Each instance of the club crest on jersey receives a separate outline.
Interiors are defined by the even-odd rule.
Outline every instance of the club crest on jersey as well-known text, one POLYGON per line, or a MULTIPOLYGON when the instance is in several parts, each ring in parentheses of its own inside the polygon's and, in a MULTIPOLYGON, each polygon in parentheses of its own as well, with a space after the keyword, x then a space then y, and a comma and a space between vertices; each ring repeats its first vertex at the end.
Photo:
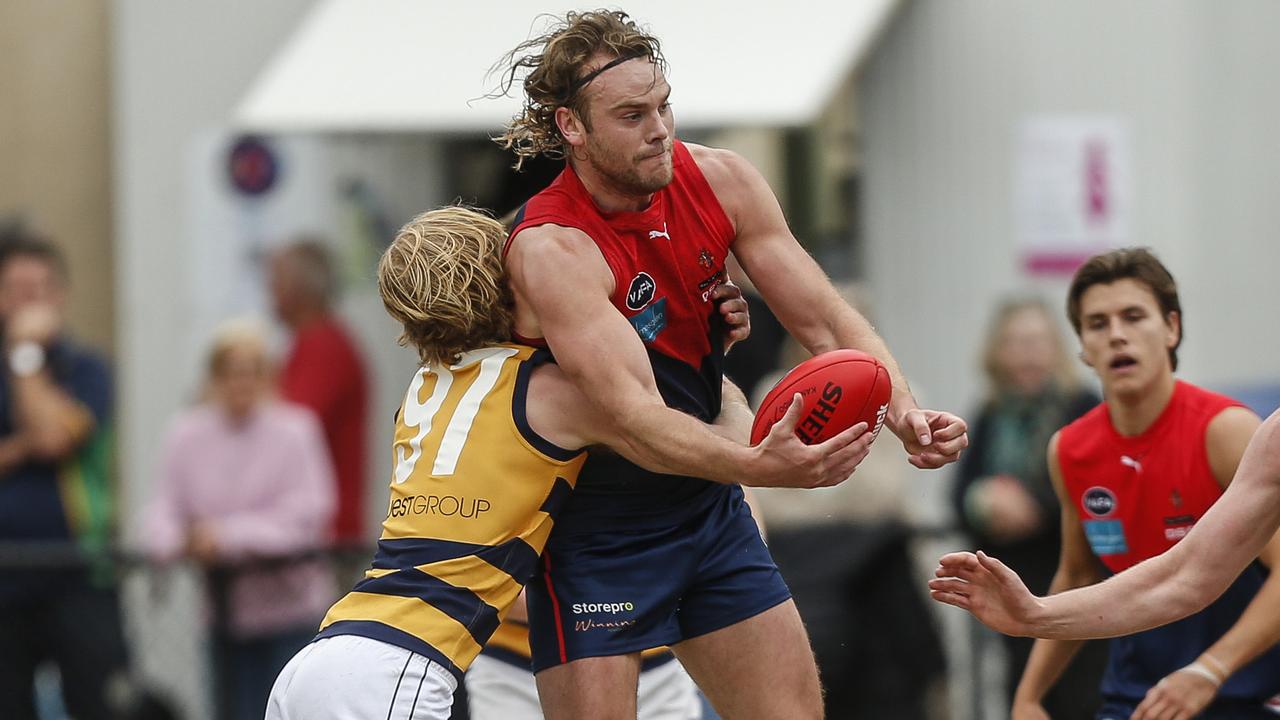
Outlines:
POLYGON ((1087 489, 1082 498, 1082 505, 1089 514, 1095 517, 1104 517, 1110 515, 1115 511, 1117 504, 1117 499, 1113 492, 1107 488, 1095 486, 1087 489))
POLYGON ((648 273, 641 271, 633 279, 629 287, 626 298, 626 304, 627 308, 634 311, 642 309, 652 301, 656 292, 656 283, 648 273))
POLYGON ((707 270, 711 270, 714 266, 714 256, 706 249, 702 247, 698 258, 698 262, 700 266, 707 270))

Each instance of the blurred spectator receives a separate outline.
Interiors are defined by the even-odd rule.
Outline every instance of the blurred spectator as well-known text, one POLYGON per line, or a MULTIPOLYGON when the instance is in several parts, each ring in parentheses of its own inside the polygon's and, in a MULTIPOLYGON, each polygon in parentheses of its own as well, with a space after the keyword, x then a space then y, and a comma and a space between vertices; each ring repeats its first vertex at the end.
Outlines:
POLYGON ((368 539, 363 531, 364 515, 368 389, 364 362, 354 342, 332 309, 338 288, 330 255, 323 243, 305 238, 289 245, 272 256, 270 271, 270 287, 276 315, 293 334, 293 342, 279 377, 282 398, 310 408, 320 420, 336 474, 338 503, 332 530, 332 540, 341 545, 367 546, 368 539))
MULTIPOLYGON (((911 531, 904 518, 909 466, 900 444, 891 436, 875 443, 850 480, 835 487, 809 490, 755 488, 756 504, 768 529, 769 548, 790 589, 810 635, 824 689, 826 718, 890 718, 904 720, 945 717, 945 660, 941 642, 910 554, 911 531)), ((810 355, 794 340, 788 340, 781 354, 781 367, 757 383, 754 407, 785 373, 810 355)), ((852 287, 843 288, 842 293, 865 314, 869 314, 852 287)), ((757 306, 752 307, 754 325, 757 306)))
MULTIPOLYGON (((971 419, 970 446, 960 460, 953 501, 960 524, 981 548, 999 557, 1022 576, 1033 593, 1046 594, 1057 566, 1060 548, 1059 508, 1046 465, 1047 444, 1053 433, 1099 403, 1099 397, 1080 386, 1051 310, 1039 299, 1010 299, 1001 304, 994 314, 982 360, 989 385, 989 398, 971 419)), ((1105 661, 1105 644, 1093 643, 1086 647, 1044 703, 1053 718, 1092 718, 1101 702, 1097 691, 1105 661)), ((1031 639, 1004 637, 1008 658, 1006 683, 1010 699, 1025 666, 1032 644, 1031 639)))
POLYGON ((321 618, 336 594, 331 574, 321 559, 297 558, 298 553, 324 546, 335 503, 333 472, 320 427, 310 410, 270 398, 270 370, 263 331, 254 324, 235 321, 218 330, 208 361, 208 390, 206 400, 176 417, 165 440, 155 494, 146 512, 143 535, 150 555, 168 561, 185 553, 207 568, 212 605, 216 698, 220 718, 262 718, 272 682, 291 656, 312 639, 321 618))
POLYGON ((112 476, 112 386, 108 367, 97 355, 73 342, 63 330, 63 315, 69 287, 65 261, 58 248, 45 240, 14 234, 0 244, 0 310, 6 366, 0 377, 0 540, 10 558, 26 559, 34 569, 0 568, 0 719, 34 719, 33 682, 36 667, 49 660, 59 668, 66 709, 76 718, 117 718, 135 697, 126 671, 127 661, 114 574, 108 558, 114 526, 114 485, 112 476), (51 551, 49 566, 42 569, 41 550, 51 551), (78 552, 88 565, 66 565, 78 552))

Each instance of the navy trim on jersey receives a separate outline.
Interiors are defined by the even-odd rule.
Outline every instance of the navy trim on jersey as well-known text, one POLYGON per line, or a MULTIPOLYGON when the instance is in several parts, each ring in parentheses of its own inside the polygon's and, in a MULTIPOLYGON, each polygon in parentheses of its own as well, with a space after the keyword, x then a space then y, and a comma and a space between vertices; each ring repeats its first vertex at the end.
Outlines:
POLYGON ((365 637, 384 642, 421 655, 447 669, 462 684, 464 672, 459 668, 442 653, 428 643, 410 634, 376 621, 356 620, 344 620, 335 622, 322 630, 315 636, 315 640, 346 635, 365 637))
POLYGON ((553 486, 544 502, 540 508, 540 511, 545 512, 553 518, 558 517, 560 512, 573 490, 573 488, 568 481, 561 477, 557 477, 553 486))
POLYGON ((420 538, 405 538, 379 541, 373 565, 375 569, 405 570, 432 563, 472 556, 477 557, 509 575, 515 580, 523 584, 536 572, 539 553, 520 537, 493 546, 420 538))
POLYGON ((572 450, 560 447, 535 432, 528 423, 526 408, 528 386, 533 371, 537 366, 553 361, 550 352, 539 349, 519 365, 512 401, 512 415, 518 430, 524 439, 540 452, 555 460, 565 462, 575 459, 586 450, 572 450))
POLYGON ((374 569, 396 570, 474 555, 491 546, 453 541, 419 538, 379 539, 372 565, 374 569))
MULTIPOLYGON (((479 551, 476 556, 498 569, 504 572, 523 585, 536 573, 539 554, 535 549, 522 539, 517 538, 495 546, 479 551)), ((557 477, 557 484, 563 481, 557 477)))
POLYGON ((361 580, 354 586, 353 591, 392 596, 418 598, 439 610, 464 626, 479 645, 483 646, 500 625, 499 610, 485 602, 471 590, 452 585, 416 568, 408 568, 380 577, 361 580))

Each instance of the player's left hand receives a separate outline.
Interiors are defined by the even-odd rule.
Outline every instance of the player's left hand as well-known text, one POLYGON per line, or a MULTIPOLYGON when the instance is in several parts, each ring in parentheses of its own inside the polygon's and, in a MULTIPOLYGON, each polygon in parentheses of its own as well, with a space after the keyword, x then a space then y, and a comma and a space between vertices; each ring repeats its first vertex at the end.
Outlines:
POLYGON ((1132 715, 1130 720, 1189 720, 1195 717, 1213 701, 1218 689, 1211 680, 1199 674, 1184 670, 1175 671, 1161 680, 1147 692, 1143 700, 1132 715))
POLYGON ((750 320, 747 302, 744 297, 740 287, 728 280, 715 287, 710 297, 717 307, 727 327, 725 342, 725 353, 736 343, 746 339, 750 333, 750 320))
POLYGON ((997 559, 979 551, 975 553, 960 552, 943 555, 935 572, 935 578, 929 581, 930 595, 936 601, 966 610, 983 623, 997 632, 1013 636, 1032 636, 1038 626, 1041 607, 1040 600, 1029 591, 1019 576, 997 559))
POLYGON ((968 444, 967 425, 963 419, 951 413, 917 408, 912 408, 902 415, 892 428, 902 441, 911 464, 922 469, 934 469, 939 468, 957 460, 961 452, 968 444))

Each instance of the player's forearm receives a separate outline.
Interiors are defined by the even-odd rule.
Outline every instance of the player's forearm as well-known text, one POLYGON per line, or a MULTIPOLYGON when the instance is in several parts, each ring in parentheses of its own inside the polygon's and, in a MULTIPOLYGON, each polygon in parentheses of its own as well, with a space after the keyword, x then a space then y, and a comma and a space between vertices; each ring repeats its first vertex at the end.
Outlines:
POLYGON ((1043 638, 1109 638, 1141 631, 1183 618, 1204 607, 1223 591, 1233 576, 1213 577, 1196 571, 1198 567, 1187 560, 1185 552, 1178 552, 1185 541, 1164 554, 1138 564, 1100 583, 1042 598, 1042 611, 1033 622, 1032 635, 1043 638))
POLYGON ((617 410, 619 432, 625 445, 624 456, 642 466, 659 468, 662 472, 690 476, 727 484, 733 484, 745 481, 737 469, 743 467, 748 461, 750 449, 741 443, 732 441, 714 432, 710 426, 690 416, 661 404, 617 410))

